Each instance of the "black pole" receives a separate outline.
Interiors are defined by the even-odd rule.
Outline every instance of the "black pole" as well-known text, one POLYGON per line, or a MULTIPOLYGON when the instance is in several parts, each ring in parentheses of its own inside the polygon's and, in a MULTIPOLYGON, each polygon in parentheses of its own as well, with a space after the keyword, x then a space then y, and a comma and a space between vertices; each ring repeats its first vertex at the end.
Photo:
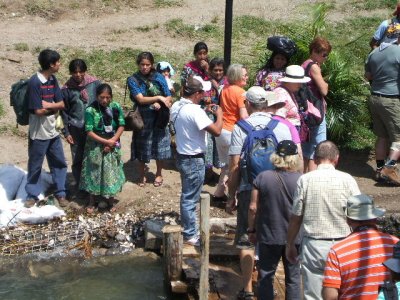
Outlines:
POLYGON ((232 38, 232 26, 233 6, 233 0, 226 0, 225 19, 224 41, 224 59, 226 67, 228 67, 231 63, 231 58, 232 38))

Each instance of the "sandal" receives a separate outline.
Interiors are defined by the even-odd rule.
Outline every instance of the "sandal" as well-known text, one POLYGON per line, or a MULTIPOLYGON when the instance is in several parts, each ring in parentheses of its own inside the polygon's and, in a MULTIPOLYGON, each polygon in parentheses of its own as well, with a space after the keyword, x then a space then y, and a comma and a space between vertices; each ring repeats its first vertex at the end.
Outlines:
POLYGON ((237 298, 239 300, 253 300, 254 298, 254 293, 252 292, 244 291, 244 289, 243 289, 238 293, 237 298))
POLYGON ((146 183, 146 178, 144 177, 138 182, 138 186, 141 187, 145 187, 146 183))
POLYGON ((97 209, 95 205, 96 204, 95 199, 93 195, 89 195, 89 201, 87 205, 86 206, 86 212, 89 214, 93 214, 97 209))
POLYGON ((160 176, 157 177, 161 177, 161 180, 156 180, 153 182, 153 186, 156 187, 161 187, 163 183, 163 178, 160 176))
POLYGON ((111 213, 116 211, 116 207, 114 206, 115 202, 116 202, 114 198, 109 198, 107 201, 109 212, 111 213))

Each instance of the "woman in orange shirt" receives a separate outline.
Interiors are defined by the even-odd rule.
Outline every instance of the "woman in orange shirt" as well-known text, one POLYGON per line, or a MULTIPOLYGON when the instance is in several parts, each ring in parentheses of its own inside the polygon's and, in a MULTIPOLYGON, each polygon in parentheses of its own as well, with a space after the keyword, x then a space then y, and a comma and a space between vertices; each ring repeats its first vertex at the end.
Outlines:
POLYGON ((242 89, 247 85, 248 75, 245 66, 238 64, 231 64, 227 70, 226 77, 229 84, 223 87, 220 97, 220 103, 223 113, 223 128, 220 136, 216 137, 216 141, 218 153, 221 162, 225 164, 221 171, 219 182, 216 190, 214 193, 214 199, 225 198, 225 184, 227 180, 228 165, 229 157, 228 153, 231 140, 231 136, 233 129, 233 127, 238 120, 247 118, 248 114, 244 102, 245 98, 244 94, 246 90, 242 89))

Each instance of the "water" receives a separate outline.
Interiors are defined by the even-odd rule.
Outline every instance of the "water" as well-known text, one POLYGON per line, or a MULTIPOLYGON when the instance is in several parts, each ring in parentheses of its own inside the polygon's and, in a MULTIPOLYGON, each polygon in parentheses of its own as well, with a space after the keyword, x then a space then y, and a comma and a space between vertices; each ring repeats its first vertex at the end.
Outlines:
POLYGON ((164 289, 161 259, 152 254, 131 255, 101 257, 88 260, 73 258, 68 258, 45 260, 37 258, 11 259, 0 258, 0 300, 21 300, 25 299, 34 300, 57 300, 64 299, 73 300, 77 299, 82 300, 122 299, 145 300, 170 299, 164 289))

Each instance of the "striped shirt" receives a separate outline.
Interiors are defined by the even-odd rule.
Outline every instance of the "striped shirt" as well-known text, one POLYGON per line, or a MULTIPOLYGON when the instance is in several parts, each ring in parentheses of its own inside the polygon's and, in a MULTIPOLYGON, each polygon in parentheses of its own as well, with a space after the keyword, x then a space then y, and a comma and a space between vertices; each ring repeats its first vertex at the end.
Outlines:
POLYGON ((393 256, 393 247, 400 239, 389 234, 383 233, 374 228, 369 227, 365 230, 353 233, 343 240, 335 244, 331 249, 328 255, 324 272, 323 286, 339 289, 339 299, 358 299, 363 300, 376 299, 378 295, 378 291, 379 287, 384 281, 389 279, 390 272, 382 263, 393 256))

